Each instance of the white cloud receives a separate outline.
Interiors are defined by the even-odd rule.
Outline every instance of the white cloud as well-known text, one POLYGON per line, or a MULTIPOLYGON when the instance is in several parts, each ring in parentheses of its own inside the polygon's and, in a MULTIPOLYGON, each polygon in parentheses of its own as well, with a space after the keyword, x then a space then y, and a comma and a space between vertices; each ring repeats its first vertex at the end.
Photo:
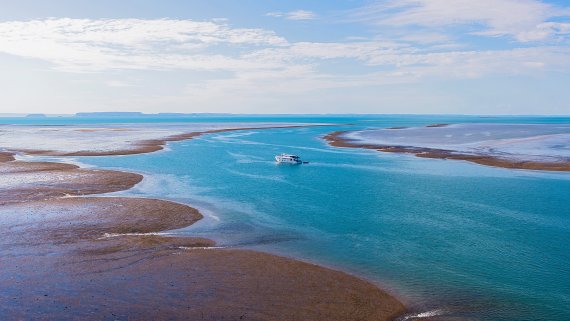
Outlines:
POLYGON ((451 42, 451 38, 447 35, 443 33, 427 32, 417 32, 413 33, 405 33, 398 38, 404 41, 407 41, 420 44, 448 44, 451 42))
MULTIPOLYGON (((328 89, 377 87, 388 84, 398 84, 445 79, 469 79, 495 75, 532 75, 548 72, 570 70, 570 48, 563 46, 526 47, 498 50, 459 50, 455 47, 446 46, 446 36, 439 33, 417 32, 400 41, 390 40, 345 41, 339 42, 290 42, 270 30, 233 28, 225 22, 201 22, 165 19, 156 20, 123 19, 99 20, 77 19, 48 19, 44 20, 5 22, 0 24, 0 52, 50 62, 60 70, 69 71, 146 70, 182 70, 223 71, 223 73, 209 74, 207 79, 186 80, 188 84, 181 100, 207 104, 209 100, 216 99, 232 102, 238 98, 246 102, 248 97, 265 101, 271 98, 328 89)), ((118 90, 133 83, 121 78, 119 73, 115 73, 105 84, 118 90)), ((548 28, 556 28, 558 33, 567 32, 567 26, 551 23, 548 28)))
POLYGON ((310 20, 315 18, 316 16, 313 12, 304 10, 296 10, 298 11, 293 11, 288 13, 287 15, 287 19, 294 20, 310 20))
POLYGON ((222 45, 240 48, 262 46, 279 46, 287 44, 286 40, 271 31, 255 29, 232 28, 225 23, 167 19, 153 20, 129 19, 109 19, 97 20, 64 18, 41 20, 5 22, 0 23, 0 52, 30 58, 46 60, 64 69, 82 71, 93 71, 109 69, 148 69, 173 68, 196 69, 238 69, 255 67, 256 63, 243 61, 228 55, 223 55, 204 49, 222 45))
POLYGON ((551 71, 566 70, 570 68, 570 48, 552 46, 546 47, 517 48, 501 50, 434 50, 430 48, 418 48, 408 44, 382 41, 365 41, 361 42, 331 43, 304 42, 294 43, 289 46, 278 48, 261 49, 251 53, 243 58, 268 64, 283 65, 305 64, 316 66, 330 60, 347 59, 352 60, 355 65, 359 62, 369 67, 369 74, 373 74, 376 67, 385 70, 381 74, 383 78, 382 83, 388 83, 391 76, 395 82, 400 82, 402 74, 415 75, 409 79, 416 80, 423 77, 432 76, 443 78, 468 78, 481 77, 492 74, 523 74, 536 72, 539 65, 542 69, 551 71))
POLYGON ((281 18, 279 17, 284 17, 286 14, 282 12, 269 12, 265 14, 265 16, 272 17, 281 18))
POLYGON ((568 35, 569 23, 556 22, 549 21, 555 17, 570 17, 570 7, 562 8, 535 0, 455 0, 451 1, 443 0, 386 0, 375 2, 356 11, 354 15, 359 19, 386 26, 419 26, 439 28, 455 25, 478 26, 483 29, 473 34, 492 36, 510 36, 521 42, 544 40, 551 37, 568 35))
POLYGON ((281 18, 282 17, 289 20, 311 20, 316 18, 316 14, 310 11, 304 10, 294 10, 296 11, 284 12, 270 12, 266 14, 266 16, 275 17, 281 18))
POLYGON ((109 80, 104 83, 110 87, 130 87, 133 85, 129 83, 124 81, 118 80, 109 80))
POLYGON ((403 43, 372 41, 362 41, 358 42, 297 42, 281 48, 270 48, 257 50, 243 57, 260 62, 273 63, 307 63, 316 64, 325 60, 342 59, 351 59, 367 63, 376 57, 381 56, 392 56, 415 52, 417 49, 403 43))
MULTIPOLYGON (((286 67, 276 70, 247 70, 234 74, 230 77, 190 83, 182 95, 168 98, 159 98, 156 104, 179 104, 191 102, 199 106, 222 106, 227 109, 233 106, 255 106, 266 111, 271 111, 272 106, 283 106, 282 102, 294 100, 301 96, 308 100, 327 100, 320 93, 348 93, 365 88, 374 91, 390 86, 406 84, 412 88, 419 83, 436 83, 441 80, 482 79, 489 76, 534 76, 559 71, 570 70, 569 49, 555 47, 525 48, 506 50, 427 52, 410 46, 369 42, 351 43, 297 43, 288 47, 259 50, 245 58, 286 67), (336 61, 340 59, 358 60, 366 66, 367 72, 342 74, 332 71, 326 71, 321 68, 328 61, 336 61)), ((360 97, 351 96, 356 102, 360 97)))

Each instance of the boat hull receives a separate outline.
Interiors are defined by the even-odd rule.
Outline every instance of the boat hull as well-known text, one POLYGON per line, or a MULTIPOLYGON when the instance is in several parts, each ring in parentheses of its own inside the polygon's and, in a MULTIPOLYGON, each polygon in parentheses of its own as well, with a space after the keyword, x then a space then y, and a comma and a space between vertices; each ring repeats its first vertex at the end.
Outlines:
POLYGON ((299 160, 290 159, 286 158, 283 158, 279 156, 276 156, 275 159, 278 164, 284 164, 293 165, 297 165, 303 163, 299 160))

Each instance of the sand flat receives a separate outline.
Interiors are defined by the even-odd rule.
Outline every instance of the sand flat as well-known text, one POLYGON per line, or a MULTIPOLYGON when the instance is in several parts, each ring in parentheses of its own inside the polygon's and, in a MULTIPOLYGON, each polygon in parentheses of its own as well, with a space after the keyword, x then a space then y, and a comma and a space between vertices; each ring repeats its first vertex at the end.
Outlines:
POLYGON ((131 198, 88 197, 59 199, 1 206, 0 213, 2 229, 8 231, 0 242, 3 261, 0 279, 7 280, 0 292, 0 300, 10 303, 0 306, 0 314, 13 318, 58 320, 72 315, 76 320, 96 320, 110 318, 156 320, 177 319, 208 320, 237 319, 245 315, 249 320, 387 320, 404 311, 402 304, 372 284, 341 272, 294 260, 248 250, 230 249, 207 249, 215 244, 204 238, 169 237, 150 233, 189 225, 202 217, 197 211, 185 205, 160 200, 131 198))

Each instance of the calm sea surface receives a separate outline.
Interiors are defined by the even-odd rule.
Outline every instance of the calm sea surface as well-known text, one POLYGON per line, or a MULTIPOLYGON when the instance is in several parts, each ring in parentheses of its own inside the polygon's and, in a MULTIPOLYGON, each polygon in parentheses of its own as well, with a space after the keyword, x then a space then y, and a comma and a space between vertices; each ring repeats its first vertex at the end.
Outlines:
MULTIPOLYGON (((143 155, 77 158, 81 163, 108 168, 121 168, 145 174, 145 180, 132 190, 118 194, 159 197, 187 203, 201 209, 206 218, 193 226, 173 233, 204 236, 216 239, 221 246, 248 248, 294 257, 341 269, 366 278, 389 290, 407 303, 413 311, 411 315, 440 315, 445 320, 570 320, 570 173, 552 173, 492 168, 459 161, 445 161, 363 150, 330 147, 320 138, 326 133, 338 130, 401 126, 415 126, 436 123, 570 123, 570 118, 532 117, 398 116, 324 117, 252 117, 183 119, 188 122, 251 121, 307 122, 334 123, 338 126, 288 129, 253 130, 213 134, 186 141, 170 143, 165 151, 143 155), (298 154, 311 163, 299 166, 277 166, 272 157, 281 152, 298 154)), ((36 124, 103 123, 108 119, 18 120, 36 124)), ((175 118, 149 118, 142 119, 112 119, 114 123, 153 122, 181 122, 175 118)), ((1 123, 14 123, 14 119, 0 119, 1 123)))

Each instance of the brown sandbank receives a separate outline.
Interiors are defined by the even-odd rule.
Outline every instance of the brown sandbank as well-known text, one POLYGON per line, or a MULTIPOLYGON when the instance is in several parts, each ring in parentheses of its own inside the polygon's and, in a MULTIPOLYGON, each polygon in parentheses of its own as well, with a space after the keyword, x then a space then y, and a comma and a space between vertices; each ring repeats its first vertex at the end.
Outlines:
MULTIPOLYGON (((436 123, 438 124, 433 124, 427 125, 424 127, 433 128, 441 127, 445 127, 449 126, 449 124, 443 123, 436 123)), ((396 126, 392 127, 383 128, 385 129, 392 130, 407 129, 411 127, 403 126, 396 126)))
POLYGON ((71 196, 97 194, 119 191, 129 189, 141 181, 143 177, 138 174, 118 171, 106 170, 82 169, 75 165, 50 162, 27 162, 11 160, 7 152, 4 156, 7 160, 0 164, 0 205, 12 203, 51 199, 66 196, 71 196))
POLYGON ((6 152, 0 152, 0 163, 2 163, 11 161, 15 160, 14 155, 12 153, 6 152))
POLYGON ((449 124, 443 123, 438 123, 436 124, 431 124, 424 127, 426 127, 430 128, 445 127, 449 126, 449 124))
POLYGON ((199 213, 186 206, 170 202, 146 199, 89 197, 37 202, 0 207, 1 225, 9 234, 0 241, 2 257, 6 259, 0 272, 0 279, 5 280, 0 295, 0 315, 7 315, 9 319, 78 320, 122 319, 149 320, 241 320, 388 320, 403 311, 403 305, 370 283, 346 274, 307 263, 248 250, 220 249, 203 249, 213 244, 210 240, 156 235, 129 235, 100 238, 107 233, 139 233, 153 231, 157 232, 159 227, 176 228, 199 219, 199 213), (16 240, 20 242, 7 249, 6 243, 16 240))
POLYGON ((570 171, 570 162, 546 162, 517 160, 502 158, 490 155, 469 154, 451 150, 409 146, 383 145, 377 144, 361 143, 351 139, 342 136, 349 131, 338 131, 327 134, 323 138, 332 146, 339 147, 371 149, 384 152, 412 154, 418 157, 438 159, 442 159, 461 160, 483 165, 503 168, 533 170, 560 171, 570 171))
MULTIPOLYGON (((128 189, 141 180, 141 175, 116 171, 83 169, 69 164, 15 161, 10 153, 0 153, 0 178, 10 178, 18 182, 17 187, 0 189, 0 229, 4 235, 0 239, 0 303, 0 315, 3 320, 39 319, 44 320, 114 320, 119 319, 158 320, 389 320, 405 311, 401 303, 372 284, 345 273, 290 259, 246 250, 213 248, 214 242, 205 238, 171 237, 154 233, 188 226, 203 217, 198 211, 188 206, 163 200, 116 197, 65 197, 61 196, 95 194, 128 189)), ((196 136, 205 133, 190 133, 196 136)))

